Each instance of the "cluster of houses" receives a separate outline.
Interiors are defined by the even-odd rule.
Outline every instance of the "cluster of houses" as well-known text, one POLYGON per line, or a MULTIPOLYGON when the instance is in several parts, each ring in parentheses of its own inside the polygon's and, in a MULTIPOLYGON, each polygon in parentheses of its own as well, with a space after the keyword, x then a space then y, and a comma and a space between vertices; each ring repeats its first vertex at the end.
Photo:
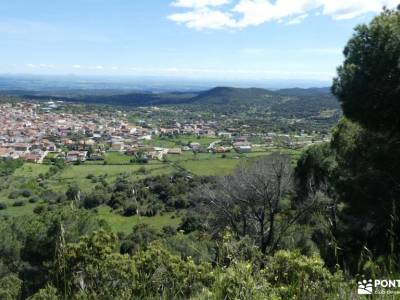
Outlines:
MULTIPOLYGON (((41 104, 28 102, 12 103, 0 103, 0 120, 2 125, 0 129, 0 157, 16 159, 21 158, 30 162, 41 163, 49 153, 56 153, 57 157, 71 163, 79 161, 94 160, 101 160, 106 151, 114 151, 134 155, 139 152, 144 154, 146 158, 162 160, 167 154, 180 155, 184 151, 224 153, 235 151, 239 153, 247 153, 252 151, 253 146, 248 140, 248 136, 241 136, 237 128, 225 128, 221 129, 218 121, 190 120, 185 122, 171 121, 165 122, 158 126, 153 126, 141 120, 135 125, 130 124, 127 119, 127 115, 119 111, 100 113, 91 112, 77 113, 66 113, 65 110, 55 111, 61 104, 51 102, 41 104), (169 136, 190 135, 220 139, 211 143, 208 147, 196 142, 192 142, 185 146, 170 148, 151 147, 149 142, 153 136, 169 136)), ((273 146, 279 139, 281 144, 292 148, 301 147, 315 142, 307 137, 299 135, 296 139, 288 135, 272 133, 262 135, 263 144, 273 146)))
POLYGON ((96 148, 98 152, 90 156, 97 157, 101 156, 102 145, 106 145, 112 150, 117 151, 128 150, 141 144, 142 140, 151 139, 152 130, 138 126, 131 126, 124 117, 116 113, 103 115, 86 113, 82 114, 70 113, 59 113, 51 110, 57 107, 54 103, 41 104, 25 102, 0 104, 0 120, 2 124, 0 128, 0 157, 15 159, 20 158, 30 162, 41 163, 49 152, 55 152, 68 162, 88 160, 88 149, 96 148))
POLYGON ((175 122, 172 126, 153 128, 148 126, 132 125, 128 122, 126 116, 119 112, 110 113, 102 115, 95 113, 62 113, 54 111, 59 105, 51 101, 43 104, 26 102, 14 103, 0 103, 0 119, 2 123, 0 130, 0 157, 16 159, 21 158, 30 162, 41 163, 48 153, 55 152, 59 158, 63 158, 68 162, 83 161, 90 159, 100 159, 105 151, 113 151, 134 153, 141 149, 146 148, 146 155, 151 158, 160 159, 167 154, 180 154, 186 150, 200 151, 200 144, 194 143, 185 148, 162 149, 155 148, 148 150, 145 142, 151 140, 153 135, 165 135, 172 134, 176 135, 185 134, 216 136, 216 122, 197 122, 182 124, 175 122))

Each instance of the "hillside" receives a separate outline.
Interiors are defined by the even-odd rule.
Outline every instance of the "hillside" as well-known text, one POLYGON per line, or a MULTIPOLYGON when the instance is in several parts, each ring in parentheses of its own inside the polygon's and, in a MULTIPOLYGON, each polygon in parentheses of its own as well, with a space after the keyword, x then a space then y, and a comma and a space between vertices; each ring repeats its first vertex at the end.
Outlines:
POLYGON ((10 91, 4 92, 4 94, 13 95, 17 95, 27 99, 39 100, 46 101, 51 99, 72 102, 76 102, 92 104, 103 104, 133 106, 168 105, 184 104, 211 105, 215 106, 246 105, 272 107, 282 111, 284 106, 289 106, 293 108, 311 109, 315 110, 336 109, 340 108, 339 104, 333 96, 328 88, 299 89, 299 88, 274 91, 257 88, 245 88, 217 87, 212 89, 195 93, 191 92, 155 93, 136 92, 122 93, 117 90, 107 91, 94 90, 89 92, 77 90, 50 92, 10 91))
POLYGON ((249 104, 255 105, 254 104, 268 105, 274 102, 274 97, 275 93, 265 89, 255 88, 241 88, 221 87, 217 87, 200 93, 198 95, 191 99, 191 103, 195 103, 211 105, 230 105, 234 104, 238 105, 249 104))

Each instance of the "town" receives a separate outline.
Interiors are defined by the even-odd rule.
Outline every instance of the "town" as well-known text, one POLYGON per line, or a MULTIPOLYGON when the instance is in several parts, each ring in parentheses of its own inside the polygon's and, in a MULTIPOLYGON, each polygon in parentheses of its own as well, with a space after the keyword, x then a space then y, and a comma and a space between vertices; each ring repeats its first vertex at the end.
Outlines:
MULTIPOLYGON (((43 163, 47 157, 62 159, 68 163, 81 163, 87 161, 102 161, 106 152, 117 152, 132 156, 132 161, 145 162, 149 160, 164 160, 166 155, 179 155, 186 151, 191 151, 195 153, 248 153, 260 148, 279 146, 293 149, 302 148, 312 144, 328 141, 328 137, 318 138, 308 134, 293 135, 271 132, 264 134, 258 132, 241 134, 239 128, 223 128, 217 120, 199 120, 182 123, 177 121, 171 122, 161 122, 157 127, 140 120, 134 124, 130 122, 127 114, 117 110, 113 110, 106 114, 92 113, 77 113, 65 112, 59 107, 72 105, 59 102, 50 101, 45 103, 24 102, 14 103, 4 103, 0 105, 0 113, 2 124, 0 131, 0 157, 15 159, 19 158, 32 163, 43 163), (178 145, 165 147, 157 142, 173 137, 193 137, 192 141, 178 145), (207 145, 196 140, 207 139, 207 145)), ((147 112, 153 110, 159 111, 157 107, 147 108, 147 112)))

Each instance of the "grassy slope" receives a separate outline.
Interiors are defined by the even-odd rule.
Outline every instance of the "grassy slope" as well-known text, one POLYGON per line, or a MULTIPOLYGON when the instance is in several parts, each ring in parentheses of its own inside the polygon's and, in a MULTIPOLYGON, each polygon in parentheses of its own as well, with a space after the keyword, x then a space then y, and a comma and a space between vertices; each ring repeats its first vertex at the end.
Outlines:
POLYGON ((180 222, 180 218, 173 213, 165 213, 165 214, 152 217, 134 216, 130 217, 126 217, 116 214, 111 211, 109 207, 105 206, 102 206, 97 209, 98 213, 97 214, 99 219, 105 220, 109 224, 114 232, 120 232, 129 233, 132 231, 132 227, 140 223, 148 224, 152 226, 156 229, 161 229, 165 226, 168 225, 172 226, 176 228, 180 222))
MULTIPOLYGON (((106 159, 117 164, 114 165, 94 165, 90 164, 86 165, 72 165, 68 166, 59 173, 46 181, 46 184, 55 191, 60 192, 65 192, 69 184, 76 182, 80 186, 83 191, 89 192, 96 184, 86 177, 91 174, 95 176, 105 176, 106 180, 111 184, 120 175, 126 173, 139 179, 148 176, 154 176, 164 174, 169 174, 176 171, 185 170, 195 175, 204 176, 224 175, 232 172, 239 163, 253 159, 256 157, 268 155, 278 150, 276 149, 256 149, 256 151, 247 154, 227 153, 224 159, 221 154, 201 153, 194 155, 191 151, 185 152, 181 155, 168 155, 168 163, 156 162, 142 165, 134 164, 128 164, 124 165, 118 164, 126 158, 118 153, 110 153, 106 159), (146 170, 145 174, 138 172, 142 167, 146 170)), ((16 170, 16 172, 8 179, 8 188, 0 191, 0 202, 6 203, 8 207, 4 210, 0 210, 0 216, 18 216, 31 214, 36 204, 27 203, 25 206, 17 207, 11 205, 16 201, 7 197, 12 190, 27 188, 34 189, 36 185, 36 179, 39 174, 44 174, 50 169, 48 165, 27 164, 16 170)), ((166 225, 178 226, 179 218, 171 218, 172 214, 166 214, 162 216, 149 217, 132 217, 128 218, 113 213, 105 206, 101 206, 98 211, 99 217, 107 221, 115 232, 129 232, 134 225, 141 222, 151 224, 157 228, 161 228, 166 225)), ((296 160, 302 151, 297 150, 279 150, 279 152, 289 154, 296 160)), ((210 141, 202 141, 206 144, 210 141)))

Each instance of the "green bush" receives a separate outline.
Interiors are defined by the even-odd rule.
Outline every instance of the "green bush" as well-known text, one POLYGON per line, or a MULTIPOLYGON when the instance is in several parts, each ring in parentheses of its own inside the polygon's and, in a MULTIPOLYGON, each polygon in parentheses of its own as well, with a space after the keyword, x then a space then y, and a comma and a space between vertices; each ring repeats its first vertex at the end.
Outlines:
POLYGON ((32 196, 32 191, 28 189, 25 189, 20 192, 20 193, 23 197, 28 198, 32 196))
POLYGON ((21 292, 22 282, 16 275, 12 274, 9 275, 4 277, 0 279, 0 299, 5 300, 11 300, 18 299, 21 292))
POLYGON ((45 205, 39 205, 37 206, 33 209, 33 212, 36 214, 41 214, 47 210, 47 206, 45 205))
POLYGON ((39 290, 35 295, 28 299, 31 300, 56 300, 60 299, 58 291, 56 288, 50 285, 48 285, 44 288, 39 290))
POLYGON ((249 300, 268 299, 273 300, 280 299, 271 288, 269 283, 261 276, 253 276, 253 267, 251 263, 245 262, 237 262, 239 263, 234 263, 228 268, 221 268, 218 272, 216 279, 212 288, 213 299, 224 299, 228 300, 243 299, 249 300))
POLYGON ((268 258, 266 264, 266 269, 262 270, 262 275, 271 285, 276 292, 284 299, 307 299, 311 300, 328 299, 343 299, 348 298, 351 290, 349 283, 345 281, 343 274, 339 271, 333 274, 325 267, 322 259, 317 254, 310 257, 302 255, 296 251, 286 251, 282 250, 277 252, 274 256, 268 258))
POLYGON ((20 195, 20 191, 18 191, 14 190, 10 192, 8 196, 9 199, 15 199, 19 197, 20 195))
POLYGON ((35 203, 39 201, 39 197, 34 195, 31 197, 30 196, 29 203, 35 203))
POLYGON ((148 250, 139 252, 133 257, 138 274, 137 285, 135 295, 142 299, 154 297, 158 298, 175 299, 188 299, 190 296, 200 292, 211 285, 214 280, 214 275, 210 264, 195 264, 192 259, 183 260, 177 256, 173 255, 168 251, 159 243, 155 242, 150 246, 148 250))
POLYGON ((26 202, 23 200, 18 200, 14 202, 13 205, 15 207, 20 207, 26 205, 26 202))

